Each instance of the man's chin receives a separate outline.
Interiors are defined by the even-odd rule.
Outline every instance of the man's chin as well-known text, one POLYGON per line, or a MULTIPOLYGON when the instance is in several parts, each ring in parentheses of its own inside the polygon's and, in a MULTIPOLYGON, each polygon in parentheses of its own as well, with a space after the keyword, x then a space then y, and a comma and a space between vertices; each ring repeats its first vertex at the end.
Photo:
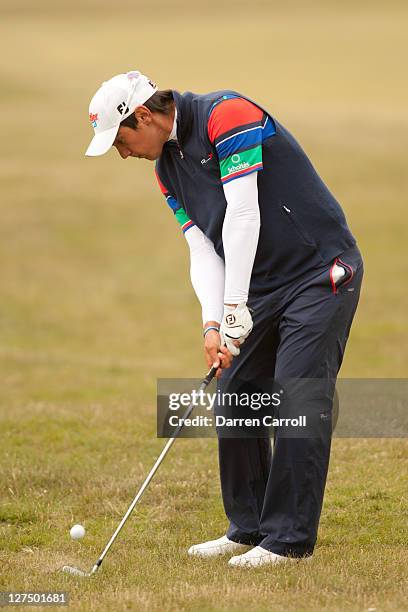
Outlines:
POLYGON ((145 154, 147 155, 133 156, 136 158, 141 159, 145 159, 149 161, 153 161, 157 160, 160 156, 160 154, 156 155, 158 154, 152 155, 154 154, 145 154))
POLYGON ((152 153, 140 155, 133 154, 132 157, 133 157, 141 159, 145 159, 151 161, 155 161, 161 156, 162 150, 162 148, 160 151, 152 153))

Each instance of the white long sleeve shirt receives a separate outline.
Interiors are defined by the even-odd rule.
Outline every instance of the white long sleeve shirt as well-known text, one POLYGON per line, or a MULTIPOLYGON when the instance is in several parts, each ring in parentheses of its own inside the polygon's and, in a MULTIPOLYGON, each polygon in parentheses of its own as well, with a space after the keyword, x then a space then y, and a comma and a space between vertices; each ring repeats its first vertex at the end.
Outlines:
POLYGON ((195 226, 191 227, 185 234, 190 250, 190 272, 192 284, 202 307, 202 313, 203 323, 210 321, 221 321, 222 317, 224 304, 234 304, 247 301, 251 275, 257 247, 260 227, 260 217, 258 199, 257 177, 258 173, 254 172, 224 185, 224 193, 227 201, 227 205, 222 232, 225 262, 216 253, 212 242, 195 226))

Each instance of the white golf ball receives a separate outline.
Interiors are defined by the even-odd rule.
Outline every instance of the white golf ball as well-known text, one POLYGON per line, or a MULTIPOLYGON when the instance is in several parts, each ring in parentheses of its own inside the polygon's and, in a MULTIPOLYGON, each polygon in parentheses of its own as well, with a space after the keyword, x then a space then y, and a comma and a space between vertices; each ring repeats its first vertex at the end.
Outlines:
POLYGON ((85 529, 82 525, 78 524, 75 524, 70 530, 70 534, 71 538, 75 540, 83 538, 85 534, 85 529))

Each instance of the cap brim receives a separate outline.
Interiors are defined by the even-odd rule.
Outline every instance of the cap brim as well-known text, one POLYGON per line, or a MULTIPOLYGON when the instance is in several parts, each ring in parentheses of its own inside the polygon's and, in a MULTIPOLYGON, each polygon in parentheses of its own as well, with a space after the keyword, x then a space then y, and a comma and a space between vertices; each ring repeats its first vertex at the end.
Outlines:
POLYGON ((87 156, 97 156, 105 154, 109 150, 113 143, 119 129, 119 125, 112 128, 105 130, 102 132, 95 134, 85 154, 87 156))

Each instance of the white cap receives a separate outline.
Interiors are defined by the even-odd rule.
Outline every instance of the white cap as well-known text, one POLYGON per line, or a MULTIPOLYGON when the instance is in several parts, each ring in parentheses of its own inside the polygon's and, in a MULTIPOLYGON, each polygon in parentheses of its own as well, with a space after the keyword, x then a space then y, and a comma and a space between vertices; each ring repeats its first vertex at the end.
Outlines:
POLYGON ((157 86, 149 78, 137 71, 132 71, 127 73, 117 75, 103 83, 91 100, 89 108, 89 117, 94 130, 95 134, 85 154, 89 156, 97 156, 106 153, 114 142, 121 121, 134 112, 136 107, 145 103, 157 90, 157 86))

